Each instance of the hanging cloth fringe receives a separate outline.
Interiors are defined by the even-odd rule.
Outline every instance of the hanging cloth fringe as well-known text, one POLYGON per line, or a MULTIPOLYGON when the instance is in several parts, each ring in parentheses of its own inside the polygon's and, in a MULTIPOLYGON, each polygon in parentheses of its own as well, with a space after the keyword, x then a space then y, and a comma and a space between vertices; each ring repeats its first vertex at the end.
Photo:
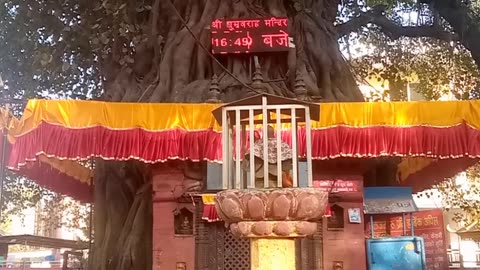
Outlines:
POLYGON ((202 201, 204 205, 202 217, 202 219, 207 221, 208 222, 216 222, 220 221, 220 219, 217 213, 215 206, 215 194, 203 194, 202 197, 202 201))

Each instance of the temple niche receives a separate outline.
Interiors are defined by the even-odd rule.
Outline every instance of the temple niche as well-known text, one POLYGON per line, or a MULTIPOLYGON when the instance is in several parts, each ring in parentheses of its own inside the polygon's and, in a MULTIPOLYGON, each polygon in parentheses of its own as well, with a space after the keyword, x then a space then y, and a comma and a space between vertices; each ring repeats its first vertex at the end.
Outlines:
POLYGON ((214 118, 222 125, 223 156, 221 189, 272 188, 312 187, 312 167, 311 148, 305 145, 311 145, 311 120, 319 120, 319 105, 266 94, 261 94, 225 105, 213 111, 214 118), (298 134, 305 136, 298 139, 298 134))
POLYGON ((194 233, 194 213, 185 207, 178 210, 178 208, 174 213, 174 225, 175 235, 179 236, 183 235, 192 236, 194 233))
POLYGON ((334 204, 331 208, 331 214, 332 215, 327 218, 327 229, 330 230, 343 230, 345 227, 345 223, 344 225, 345 220, 344 215, 345 217, 344 210, 340 205, 334 204))

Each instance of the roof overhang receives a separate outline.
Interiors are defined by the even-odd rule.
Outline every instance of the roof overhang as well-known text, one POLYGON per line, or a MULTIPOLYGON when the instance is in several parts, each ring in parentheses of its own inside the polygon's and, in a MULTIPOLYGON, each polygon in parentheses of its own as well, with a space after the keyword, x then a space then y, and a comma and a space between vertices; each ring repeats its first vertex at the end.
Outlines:
POLYGON ((59 249, 63 248, 75 250, 83 250, 88 249, 89 246, 87 242, 62 239, 31 235, 11 235, 7 236, 0 236, 0 244, 13 245, 22 245, 29 246, 50 248, 59 249))
MULTIPOLYGON (((133 103, 66 100, 30 100, 21 119, 8 118, 4 120, 0 115, 0 127, 8 132, 11 147, 7 154, 8 168, 21 175, 30 178, 40 185, 56 192, 87 202, 92 201, 91 168, 83 163, 95 157, 107 160, 137 160, 147 163, 155 163, 178 160, 222 162, 222 128, 211 113, 224 104, 156 103, 133 103)), ((463 101, 425 102, 349 102, 310 104, 322 111, 311 116, 320 116, 320 121, 311 121, 312 145, 312 158, 319 161, 344 159, 401 158, 402 162, 398 167, 398 184, 413 186, 415 191, 425 189, 446 178, 454 176, 480 160, 480 100, 463 101)), ((297 100, 262 94, 229 104, 248 104, 264 96, 271 99, 271 104, 308 104, 297 100)), ((306 156, 305 137, 302 126, 298 133, 300 158, 306 156)), ((291 130, 285 130, 285 138, 291 137, 291 130)))
MULTIPOLYGON (((288 98, 264 93, 261 94, 258 94, 223 105, 213 110, 212 113, 216 121, 220 124, 222 123, 222 109, 228 107, 246 106, 246 107, 254 105, 262 105, 262 98, 265 97, 267 101, 267 105, 300 105, 308 107, 310 111, 310 119, 315 121, 319 121, 320 117, 320 104, 311 103, 295 99, 288 98)), ((247 111, 246 114, 241 116, 242 120, 248 116, 248 112, 247 111)), ((298 117, 305 119, 305 115, 298 115, 298 117)), ((254 114, 262 114, 260 112, 254 114)))

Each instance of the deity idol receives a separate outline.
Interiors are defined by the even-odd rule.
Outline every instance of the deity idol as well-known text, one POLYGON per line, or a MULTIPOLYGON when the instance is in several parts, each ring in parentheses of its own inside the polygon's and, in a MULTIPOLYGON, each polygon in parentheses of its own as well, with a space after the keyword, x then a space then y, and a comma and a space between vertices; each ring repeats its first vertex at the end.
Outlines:
MULTIPOLYGON (((282 176, 282 187, 287 188, 293 186, 291 173, 292 165, 292 151, 289 145, 282 141, 280 145, 281 149, 281 154, 277 157, 277 142, 274 129, 269 125, 267 131, 268 138, 267 142, 268 148, 268 153, 267 157, 268 161, 268 168, 269 184, 267 188, 273 188, 277 187, 277 179, 282 176), (282 175, 278 177, 277 169, 277 162, 282 162, 282 175)), ((255 188, 264 188, 264 148, 263 139, 260 139, 255 142, 254 147, 255 171, 255 188)), ((247 153, 247 159, 250 159, 249 153, 247 153)), ((246 163, 248 167, 249 162, 246 163)))

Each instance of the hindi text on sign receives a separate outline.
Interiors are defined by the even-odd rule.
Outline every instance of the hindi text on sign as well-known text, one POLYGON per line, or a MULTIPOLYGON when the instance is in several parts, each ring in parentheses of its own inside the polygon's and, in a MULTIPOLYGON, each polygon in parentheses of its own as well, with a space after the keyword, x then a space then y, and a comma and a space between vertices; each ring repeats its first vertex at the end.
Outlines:
POLYGON ((290 38, 288 32, 288 18, 274 18, 236 19, 216 19, 211 22, 211 38, 212 52, 215 54, 238 53, 271 52, 280 51, 287 51, 290 47, 290 38))
MULTIPOLYGON (((441 209, 434 209, 436 210, 423 211, 414 213, 413 222, 416 236, 420 236, 424 238, 427 267, 427 270, 439 270, 448 269, 448 259, 446 249, 446 241, 444 232, 443 213, 441 209)), ((375 237, 380 237, 401 236, 403 233, 403 223, 402 216, 376 215, 374 217, 374 227, 375 237)), ((412 221, 407 217, 406 222, 407 234, 409 234, 409 229, 412 221)), ((370 236, 370 226, 368 221, 365 226, 366 234, 370 236)))

